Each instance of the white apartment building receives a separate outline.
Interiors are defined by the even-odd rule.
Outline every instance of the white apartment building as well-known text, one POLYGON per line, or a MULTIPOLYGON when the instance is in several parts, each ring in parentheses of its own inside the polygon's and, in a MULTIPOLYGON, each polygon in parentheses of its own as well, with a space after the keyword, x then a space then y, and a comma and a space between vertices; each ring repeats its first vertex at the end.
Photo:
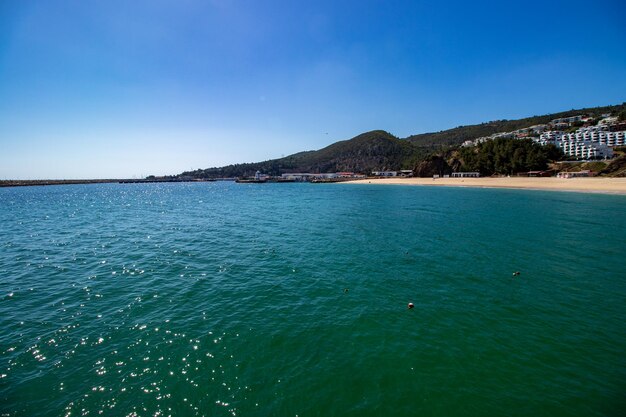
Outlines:
POLYGON ((581 121, 583 117, 582 115, 578 115, 578 116, 567 117, 563 118, 555 119, 551 121, 551 124, 555 125, 556 124, 560 124, 567 123, 567 124, 581 121))
POLYGON ((453 172, 451 176, 453 177, 451 178, 476 178, 480 177, 480 173, 478 172, 453 172))
POLYGON ((598 132, 599 143, 603 143, 603 139, 607 140, 606 141, 606 145, 611 147, 612 146, 626 146, 626 131, 618 131, 616 132, 598 132))
POLYGON ((592 159, 604 159, 613 157, 613 149, 603 144, 594 143, 587 141, 563 140, 556 143, 556 145, 563 150, 564 154, 578 158, 587 160, 592 159))
POLYGON ((584 159, 597 159, 610 158, 614 155, 612 147, 621 146, 626 146, 626 131, 608 132, 605 126, 592 126, 578 129, 575 133, 566 133, 556 130, 542 133, 537 141, 540 145, 553 144, 562 149, 565 154, 574 157, 584 159))
POLYGON ((547 131, 541 134, 539 138, 538 142, 543 145, 550 143, 554 144, 556 141, 560 141, 563 137, 565 134, 564 132, 556 130, 552 131, 547 131))
POLYGON ((608 126, 602 125, 598 125, 594 126, 582 127, 578 129, 578 132, 583 132, 581 133, 590 132, 588 133, 595 132, 606 131, 608 128, 608 126))
POLYGON ((539 140, 544 140, 549 143, 552 143, 556 141, 587 141, 611 147, 620 146, 626 146, 626 131, 611 132, 599 130, 589 131, 584 131, 578 130, 577 132, 565 134, 566 133, 560 132, 552 136, 542 134, 539 140))
MULTIPOLYGON (((553 144, 562 149, 566 155, 584 159, 594 159, 611 158, 613 155, 612 147, 622 146, 626 146, 626 131, 622 131, 612 132, 608 131, 608 126, 602 125, 582 127, 572 133, 566 133, 561 130, 556 129, 542 132, 537 140, 535 137, 533 140, 542 145, 553 144)), ((519 135, 520 132, 527 132, 532 131, 539 134, 545 125, 538 125, 533 127, 512 132, 497 133, 487 137, 482 137, 472 140, 465 141, 461 146, 465 147, 469 146, 473 146, 501 137, 509 138, 514 137, 522 138, 527 135, 519 135)), ((575 121, 580 121, 579 115, 572 118, 556 119, 552 122, 575 121)))

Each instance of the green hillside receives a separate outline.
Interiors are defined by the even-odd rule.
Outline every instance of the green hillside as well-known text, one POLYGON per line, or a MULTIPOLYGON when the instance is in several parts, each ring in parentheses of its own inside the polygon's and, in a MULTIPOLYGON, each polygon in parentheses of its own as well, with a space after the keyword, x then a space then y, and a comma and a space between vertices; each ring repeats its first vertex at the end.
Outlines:
POLYGON ((514 120, 497 120, 476 125, 462 126, 443 131, 413 135, 403 139, 398 138, 385 131, 379 130, 363 133, 351 139, 337 142, 317 151, 305 151, 277 159, 262 162, 237 164, 216 168, 201 169, 182 173, 178 177, 197 178, 210 178, 252 176, 257 171, 272 175, 294 172, 305 172, 318 173, 348 171, 367 173, 376 170, 416 169, 436 153, 457 147, 465 141, 502 132, 507 132, 549 122, 553 119, 583 114, 596 117, 606 113, 616 114, 626 111, 626 102, 621 105, 587 108, 514 120))
POLYGON ((335 143, 317 151, 310 151, 298 153, 282 158, 257 163, 237 164, 219 168, 212 168, 183 173, 182 175, 198 178, 225 177, 252 176, 257 170, 270 175, 278 175, 291 172, 307 172, 316 173, 350 171, 355 172, 368 172, 381 169, 412 169, 419 160, 425 155, 424 151, 409 142, 397 138, 385 131, 378 130, 361 134, 349 140, 341 141, 335 143))
POLYGON ((451 129, 443 131, 413 135, 406 138, 406 140, 420 147, 431 148, 438 148, 448 146, 457 146, 468 140, 472 140, 481 137, 489 136, 496 133, 512 131, 540 124, 545 124, 555 119, 584 114, 594 117, 598 117, 605 113, 609 113, 616 114, 622 111, 626 110, 626 103, 622 103, 621 105, 586 108, 539 116, 534 116, 526 118, 514 120, 499 120, 482 123, 477 125, 461 126, 451 129))
POLYGON ((293 161, 294 168, 301 171, 312 172, 356 171, 363 172, 379 169, 411 169, 416 161, 418 148, 405 141, 398 139, 387 132, 378 130, 365 133, 357 136, 349 140, 337 142, 316 152, 309 152, 297 158, 284 158, 288 161, 293 161))

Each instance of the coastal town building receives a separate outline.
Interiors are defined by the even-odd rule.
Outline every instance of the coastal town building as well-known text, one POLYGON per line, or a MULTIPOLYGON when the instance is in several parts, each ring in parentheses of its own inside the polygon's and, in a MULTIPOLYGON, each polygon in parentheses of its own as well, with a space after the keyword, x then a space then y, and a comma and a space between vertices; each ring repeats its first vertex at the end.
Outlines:
POLYGON ((409 177, 413 176, 413 171, 411 170, 400 170, 398 171, 372 171, 372 176, 389 177, 394 177, 398 176, 405 177, 409 177))
POLYGON ((568 123, 555 123, 550 125, 557 130, 562 130, 566 129, 570 127, 570 124, 568 123))
POLYGON ((618 118, 609 114, 603 114, 600 121, 595 125, 597 119, 588 115, 578 115, 554 119, 548 123, 536 125, 509 132, 499 132, 492 135, 464 141, 460 146, 465 147, 477 146, 488 141, 500 138, 531 139, 543 145, 552 144, 562 149, 566 155, 583 159, 597 159, 610 158, 614 155, 612 148, 618 146, 626 146, 626 122, 617 120, 618 118), (572 132, 572 128, 580 126, 576 131, 572 132))
POLYGON ((613 147, 626 145, 626 131, 609 131, 606 126, 600 125, 579 128, 574 132, 566 133, 562 131, 547 131, 541 134, 535 141, 541 145, 552 144, 560 148, 566 155, 574 157, 578 159, 605 159, 613 157, 613 147))
POLYGON ((478 172, 455 172, 451 174, 452 178, 476 178, 480 177, 480 173, 478 172))
POLYGON ((564 154, 577 159, 605 159, 613 157, 613 150, 604 143, 593 142, 590 140, 568 136, 571 134, 559 134, 550 137, 543 137, 536 140, 536 142, 542 145, 553 144, 562 150, 564 154))
POLYGON ((541 134, 538 142, 543 145, 550 143, 553 143, 557 141, 560 141, 565 133, 561 131, 555 130, 551 130, 553 131, 548 131, 541 134))
POLYGON ((395 177, 399 174, 398 173, 397 171, 372 171, 372 175, 374 176, 389 177, 395 177))
POLYGON ((569 124, 578 122, 582 121, 582 120, 584 116, 582 115, 577 115, 575 116, 567 117, 555 119, 550 122, 550 124, 554 125, 559 124, 569 124))
POLYGON ((539 138, 538 142, 544 145, 550 143, 556 144, 558 147, 558 142, 563 141, 576 141, 581 142, 586 141, 610 147, 621 146, 626 146, 626 131, 610 131, 604 130, 604 128, 596 126, 592 128, 582 128, 572 133, 567 133, 560 131, 550 131, 542 133, 539 138))
POLYGON ((326 173, 322 174, 316 173, 288 173, 286 174, 282 174, 281 176, 283 179, 297 181, 303 181, 301 182, 309 181, 313 179, 326 179, 337 178, 337 173, 326 173))
POLYGON ((613 117, 607 116, 599 121, 598 123, 608 125, 616 123, 618 120, 618 118, 617 117, 613 117))
POLYGON ((608 125, 608 130, 612 132, 622 131, 626 131, 626 121, 622 121, 622 122, 615 123, 610 125, 608 125))
POLYGON ((595 143, 588 141, 567 140, 563 140, 556 143, 557 146, 562 149, 564 154, 580 159, 588 160, 597 159, 607 159, 613 157, 613 150, 609 147, 607 145, 595 143))
POLYGON ((352 172, 339 172, 335 173, 286 173, 281 175, 281 178, 284 180, 304 182, 316 180, 330 180, 342 178, 365 178, 365 175, 352 172))
POLYGON ((499 133, 484 137, 480 137, 476 139, 472 140, 468 140, 462 143, 462 147, 476 146, 477 145, 483 143, 500 138, 515 138, 520 133, 516 132, 503 132, 499 133))
MULTIPOLYGON (((542 145, 552 144, 563 150, 564 154, 579 159, 607 159, 613 157, 613 147, 622 146, 626 146, 626 130, 615 131, 608 125, 602 125, 581 127, 574 132, 567 133, 561 130, 545 130, 545 124, 541 127, 537 126, 531 133, 528 129, 521 129, 514 132, 504 133, 500 133, 463 142, 461 146, 464 147, 476 146, 487 141, 503 137, 513 137, 517 139, 531 138, 536 142, 542 145), (536 132, 541 132, 538 138, 531 135, 536 132)), ((552 126, 558 126, 561 120, 575 120, 580 121, 581 119, 574 117, 575 118, 555 119, 559 121, 552 126)))
POLYGON ((585 177, 589 177, 594 175, 593 171, 587 170, 581 170, 583 171, 571 172, 561 172, 557 174, 557 178, 570 178, 585 177))

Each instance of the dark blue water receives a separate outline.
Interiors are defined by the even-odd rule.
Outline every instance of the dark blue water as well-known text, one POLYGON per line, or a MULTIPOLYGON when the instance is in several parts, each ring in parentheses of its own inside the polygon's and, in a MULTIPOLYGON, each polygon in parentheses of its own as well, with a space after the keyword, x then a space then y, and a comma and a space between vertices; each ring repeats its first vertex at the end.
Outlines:
POLYGON ((0 412, 9 416, 107 415, 308 416, 454 416, 617 416, 626 411, 626 281, 623 264, 626 247, 626 197, 537 191, 337 184, 259 184, 203 183, 195 184, 120 184, 14 188, 0 189, 0 412))

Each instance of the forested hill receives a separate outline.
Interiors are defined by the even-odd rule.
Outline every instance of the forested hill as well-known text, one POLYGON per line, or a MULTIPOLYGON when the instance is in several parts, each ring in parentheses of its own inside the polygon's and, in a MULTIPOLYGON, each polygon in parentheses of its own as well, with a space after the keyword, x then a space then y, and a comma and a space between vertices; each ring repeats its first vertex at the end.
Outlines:
POLYGON ((385 131, 379 130, 363 133, 351 139, 337 142, 320 150, 301 152, 281 158, 262 162, 237 164, 216 168, 201 169, 182 173, 177 177, 198 178, 210 178, 252 176, 257 171, 272 175, 294 172, 307 172, 316 173, 350 171, 368 173, 374 170, 388 170, 413 169, 433 152, 458 146, 465 141, 502 132, 507 132, 549 122, 554 119, 582 114, 597 117, 605 113, 617 114, 626 110, 626 102, 621 105, 587 108, 514 120, 497 120, 476 125, 462 126, 443 131, 413 135, 403 139, 398 138, 385 131))
POLYGON ((385 131, 378 130, 361 134, 349 140, 340 141, 319 150, 298 153, 282 158, 256 163, 237 164, 218 168, 212 168, 186 172, 181 175, 199 178, 252 176, 257 170, 269 175, 279 175, 283 173, 298 172, 304 172, 319 173, 349 171, 356 172, 369 172, 373 170, 396 169, 412 169, 423 155, 423 151, 418 147, 404 140, 397 138, 385 131))

